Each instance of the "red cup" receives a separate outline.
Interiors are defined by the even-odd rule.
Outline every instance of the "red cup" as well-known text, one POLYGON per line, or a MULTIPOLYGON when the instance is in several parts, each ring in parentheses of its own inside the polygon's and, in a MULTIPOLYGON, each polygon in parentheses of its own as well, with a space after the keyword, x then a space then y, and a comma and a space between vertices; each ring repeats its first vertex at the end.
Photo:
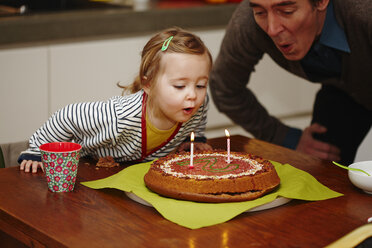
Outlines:
POLYGON ((78 167, 80 156, 81 145, 76 143, 68 142, 54 142, 44 144, 39 147, 41 153, 41 157, 44 168, 49 190, 53 192, 69 192, 73 191, 75 185, 78 167))

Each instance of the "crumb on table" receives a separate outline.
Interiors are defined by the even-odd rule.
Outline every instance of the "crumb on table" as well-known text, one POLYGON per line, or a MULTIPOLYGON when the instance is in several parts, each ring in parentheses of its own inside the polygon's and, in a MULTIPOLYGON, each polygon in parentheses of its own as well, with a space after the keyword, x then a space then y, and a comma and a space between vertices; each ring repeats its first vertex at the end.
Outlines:
POLYGON ((105 167, 109 168, 110 167, 114 167, 119 166, 119 163, 115 162, 114 158, 111 156, 105 156, 107 157, 103 157, 99 158, 99 159, 96 165, 98 167, 105 167))

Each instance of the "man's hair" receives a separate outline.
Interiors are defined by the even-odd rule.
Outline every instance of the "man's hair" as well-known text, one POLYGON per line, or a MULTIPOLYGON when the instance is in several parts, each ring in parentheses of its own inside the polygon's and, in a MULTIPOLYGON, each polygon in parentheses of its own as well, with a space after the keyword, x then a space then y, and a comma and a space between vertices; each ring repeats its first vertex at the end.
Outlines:
POLYGON ((319 2, 322 0, 309 0, 311 4, 315 7, 318 3, 319 2))

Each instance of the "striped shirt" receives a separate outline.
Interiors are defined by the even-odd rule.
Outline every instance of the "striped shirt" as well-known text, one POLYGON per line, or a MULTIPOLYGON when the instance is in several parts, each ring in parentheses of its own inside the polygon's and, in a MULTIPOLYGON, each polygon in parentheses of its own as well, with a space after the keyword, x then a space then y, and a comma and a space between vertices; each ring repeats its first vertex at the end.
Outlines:
POLYGON ((152 153, 147 155, 142 152, 145 139, 142 135, 142 126, 144 123, 145 113, 143 113, 144 91, 125 96, 115 96, 105 102, 90 102, 71 104, 61 109, 52 115, 46 123, 33 134, 29 141, 29 147, 26 151, 22 152, 18 160, 20 162, 25 159, 28 160, 40 161, 40 155, 39 146, 46 143, 53 142, 70 141, 82 145, 81 156, 88 156, 99 157, 112 156, 119 162, 140 160, 149 161, 167 155, 176 148, 183 142, 189 138, 191 131, 195 132, 196 137, 204 137, 204 132, 207 120, 208 95, 203 104, 195 114, 187 122, 183 123, 178 131, 170 141, 152 153))

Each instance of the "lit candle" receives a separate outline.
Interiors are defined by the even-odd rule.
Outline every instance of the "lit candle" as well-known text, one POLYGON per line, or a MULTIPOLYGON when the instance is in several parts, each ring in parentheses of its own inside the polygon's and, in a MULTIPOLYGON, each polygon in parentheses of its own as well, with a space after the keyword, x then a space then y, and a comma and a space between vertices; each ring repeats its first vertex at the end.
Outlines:
POLYGON ((225 133, 227 137, 227 154, 228 158, 227 159, 227 163, 230 163, 230 135, 227 129, 225 129, 225 133))
POLYGON ((191 132, 191 136, 190 139, 191 143, 190 148, 190 164, 189 168, 193 168, 193 157, 194 145, 193 141, 194 143, 194 132, 191 132))

